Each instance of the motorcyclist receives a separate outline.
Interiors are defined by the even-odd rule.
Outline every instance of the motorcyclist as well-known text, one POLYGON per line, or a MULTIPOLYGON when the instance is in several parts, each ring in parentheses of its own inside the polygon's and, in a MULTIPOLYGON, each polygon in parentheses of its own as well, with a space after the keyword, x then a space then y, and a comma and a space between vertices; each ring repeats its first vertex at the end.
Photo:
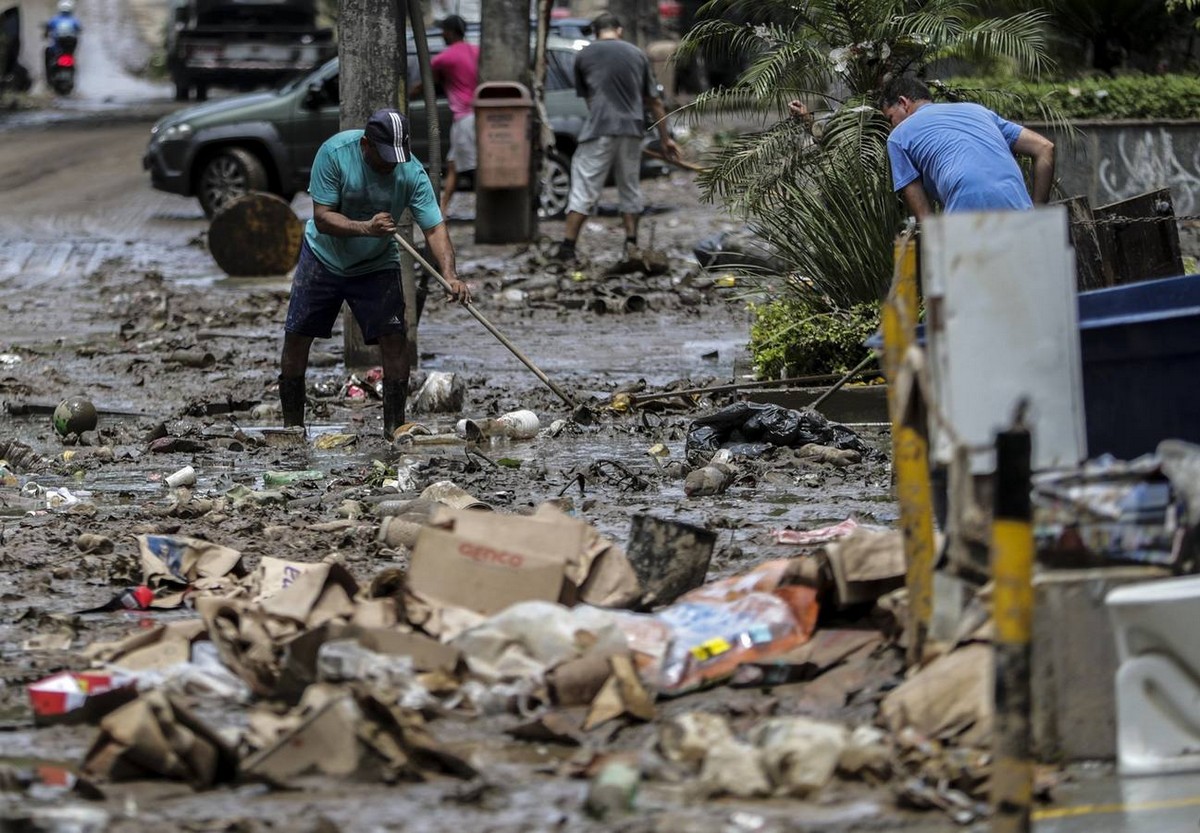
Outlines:
POLYGON ((74 15, 74 0, 59 0, 57 4, 57 14, 45 23, 44 36, 48 41, 45 54, 48 68, 55 55, 61 51, 73 53, 82 28, 78 20, 74 15))

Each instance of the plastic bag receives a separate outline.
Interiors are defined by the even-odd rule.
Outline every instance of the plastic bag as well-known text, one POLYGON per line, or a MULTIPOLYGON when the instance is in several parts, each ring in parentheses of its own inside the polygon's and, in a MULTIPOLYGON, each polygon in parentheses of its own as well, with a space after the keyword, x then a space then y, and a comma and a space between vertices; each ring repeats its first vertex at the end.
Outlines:
POLYGON ((670 640, 661 656, 646 643, 646 635, 655 633, 630 615, 618 621, 635 651, 656 661, 640 669, 644 679, 661 694, 676 695, 727 679, 741 664, 773 657, 806 643, 815 629, 818 607, 814 588, 785 583, 790 560, 783 559, 764 563, 748 573, 699 587, 650 617, 665 627, 670 640))

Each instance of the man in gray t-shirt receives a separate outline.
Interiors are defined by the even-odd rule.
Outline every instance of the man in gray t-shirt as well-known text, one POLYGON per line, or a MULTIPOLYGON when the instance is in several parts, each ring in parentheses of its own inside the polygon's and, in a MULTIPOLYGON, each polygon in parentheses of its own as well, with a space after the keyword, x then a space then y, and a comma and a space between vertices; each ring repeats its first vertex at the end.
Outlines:
POLYGON ((620 205, 626 236, 626 253, 636 247, 638 220, 644 208, 640 186, 641 143, 645 130, 644 111, 649 108, 655 119, 664 154, 670 159, 678 159, 679 151, 668 130, 665 111, 648 57, 636 46, 620 39, 624 31, 614 14, 604 12, 594 20, 592 26, 597 39, 581 51, 575 62, 575 80, 577 93, 588 101, 589 113, 572 160, 571 185, 564 238, 555 256, 559 261, 570 262, 576 259, 575 245, 586 219, 594 208, 611 169, 619 191, 620 205))

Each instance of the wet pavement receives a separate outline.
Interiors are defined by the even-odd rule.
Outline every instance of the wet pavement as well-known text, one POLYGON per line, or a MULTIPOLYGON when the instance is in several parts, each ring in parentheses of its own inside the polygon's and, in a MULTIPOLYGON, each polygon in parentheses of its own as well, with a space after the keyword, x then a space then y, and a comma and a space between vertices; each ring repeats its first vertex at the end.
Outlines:
POLYGON ((1081 770, 1074 774, 1074 780, 1057 789, 1055 807, 1038 809, 1035 814, 1037 833, 1156 833, 1193 831, 1200 828, 1200 773, 1160 776, 1120 778, 1106 771, 1112 767, 1103 767, 1100 772, 1081 770))

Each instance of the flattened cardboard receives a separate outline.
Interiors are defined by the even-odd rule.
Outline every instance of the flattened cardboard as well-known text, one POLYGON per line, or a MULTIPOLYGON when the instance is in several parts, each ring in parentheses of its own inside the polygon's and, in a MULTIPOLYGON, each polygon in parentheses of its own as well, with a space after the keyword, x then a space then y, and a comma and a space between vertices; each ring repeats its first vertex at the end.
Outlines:
POLYGON ((418 671, 455 671, 462 659, 461 653, 455 648, 438 642, 420 633, 378 628, 357 628, 346 635, 353 635, 362 646, 378 653, 412 657, 414 669, 418 671))
POLYGON ((192 644, 206 632, 206 625, 200 618, 157 625, 147 631, 136 633, 118 642, 98 643, 85 650, 85 656, 130 670, 159 670, 190 661, 192 644))
POLYGON ((236 584, 235 580, 245 574, 240 552, 205 540, 183 536, 155 535, 138 535, 138 539, 144 583, 156 592, 151 607, 158 609, 171 609, 182 605, 187 596, 194 592, 223 594, 231 591, 236 584))
POLYGON ((261 601, 261 609, 267 614, 285 619, 289 619, 309 627, 316 627, 324 622, 337 617, 349 618, 354 612, 353 598, 358 592, 357 582, 345 568, 337 564, 320 563, 311 565, 297 576, 285 587, 261 601))
POLYGON ((266 748, 246 759, 243 764, 243 774, 281 783, 293 777, 313 771, 335 776, 351 776, 358 768, 360 759, 359 742, 356 731, 362 715, 353 698, 348 695, 330 700, 316 710, 272 746, 266 748))
POLYGON ((109 778, 114 781, 159 777, 188 782, 198 788, 236 780, 238 765, 236 753, 226 745, 217 733, 201 722, 168 693, 157 690, 146 693, 104 717, 100 723, 100 731, 86 755, 82 767, 85 773, 109 778))
MULTIPOLYGON (((545 536, 523 541, 512 533, 513 527, 501 524, 508 531, 492 537, 485 531, 477 538, 430 527, 422 530, 410 560, 409 585, 412 590, 429 600, 465 608, 484 615, 490 615, 521 601, 536 600, 558 601, 564 593, 564 568, 562 559, 550 554, 556 551, 551 538, 555 529, 547 527, 545 536)), ((494 521, 502 516, 479 514, 494 521)))

